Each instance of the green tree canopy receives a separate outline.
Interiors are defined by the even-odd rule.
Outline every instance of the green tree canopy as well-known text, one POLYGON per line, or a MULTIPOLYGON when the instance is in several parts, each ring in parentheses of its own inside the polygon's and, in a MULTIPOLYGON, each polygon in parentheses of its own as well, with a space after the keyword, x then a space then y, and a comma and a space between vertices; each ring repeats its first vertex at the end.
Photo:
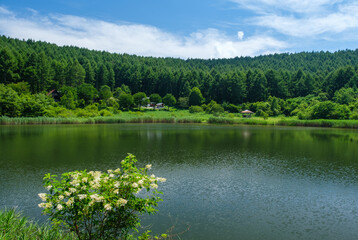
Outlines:
POLYGON ((85 82, 86 73, 84 68, 82 66, 78 61, 76 58, 69 66, 67 77, 67 85, 74 86, 78 86, 85 82))
POLYGON ((162 101, 162 99, 160 95, 156 93, 152 94, 150 96, 150 101, 156 104, 157 103, 163 102, 162 101))
POLYGON ((4 85, 5 84, 0 84, 0 116, 16 117, 20 116, 20 115, 22 111, 22 106, 20 102, 20 99, 16 91, 15 91, 11 88, 4 85))
MULTIPOLYGON (((240 104, 251 102, 266 101, 269 96, 285 99, 292 97, 304 97, 310 94, 328 93, 327 99, 333 99, 336 92, 343 88, 357 89, 358 85, 358 50, 348 50, 333 52, 320 52, 288 54, 279 54, 251 57, 241 57, 229 59, 187 59, 187 60, 167 58, 141 57, 127 54, 116 54, 73 47, 60 47, 52 44, 30 40, 26 41, 0 36, 0 83, 15 83, 23 81, 28 83, 32 93, 36 93, 60 88, 65 85, 77 87, 84 83, 90 84, 99 90, 101 85, 108 85, 112 91, 120 86, 121 91, 115 91, 114 97, 118 98, 122 91, 128 94, 132 92, 157 93, 162 96, 170 92, 179 101, 179 97, 189 97, 192 88, 197 87, 206 101, 214 100, 219 103, 240 104)), ((181 101, 179 105, 186 106, 185 101, 181 101)))
POLYGON ((110 87, 106 85, 102 85, 100 88, 100 97, 102 100, 106 100, 113 96, 112 91, 111 93, 111 89, 110 87))
POLYGON ((131 91, 128 85, 122 84, 120 87, 122 91, 128 94, 131 94, 131 91))
POLYGON ((333 99, 336 102, 340 104, 348 104, 354 101, 357 94, 352 88, 341 88, 341 89, 335 92, 333 99))
POLYGON ((14 72, 16 65, 16 61, 12 53, 9 49, 5 48, 4 48, 0 50, 0 83, 11 83, 14 79, 13 80, 14 74, 13 70, 14 72))
POLYGON ((191 90, 189 97, 189 104, 190 106, 195 105, 200 106, 204 101, 204 99, 199 88, 195 87, 191 90))
POLYGON ((68 109, 75 109, 76 107, 76 103, 75 98, 72 92, 71 91, 63 95, 60 99, 60 104, 63 106, 68 109))
POLYGON ((78 88, 77 93, 78 91, 78 96, 79 98, 84 100, 86 104, 87 105, 93 102, 94 99, 98 96, 98 92, 91 84, 83 83, 78 88))
POLYGON ((115 89, 113 93, 113 97, 118 98, 119 98, 119 97, 122 93, 126 93, 119 87, 115 88, 115 89))
POLYGON ((132 107, 134 103, 133 96, 129 94, 125 93, 124 93, 120 95, 119 100, 119 106, 125 109, 128 109, 132 107))
POLYGON ((149 100, 147 98, 146 94, 143 92, 139 92, 133 95, 134 103, 136 105, 139 107, 141 107, 143 105, 147 104, 149 100))
POLYGON ((7 86, 12 88, 14 90, 19 94, 25 94, 30 93, 30 87, 29 83, 25 82, 20 82, 16 83, 12 83, 7 85, 7 86))
POLYGON ((174 106, 176 104, 176 100, 174 96, 171 94, 166 94, 163 98, 163 103, 168 106, 168 110, 170 106, 174 106))

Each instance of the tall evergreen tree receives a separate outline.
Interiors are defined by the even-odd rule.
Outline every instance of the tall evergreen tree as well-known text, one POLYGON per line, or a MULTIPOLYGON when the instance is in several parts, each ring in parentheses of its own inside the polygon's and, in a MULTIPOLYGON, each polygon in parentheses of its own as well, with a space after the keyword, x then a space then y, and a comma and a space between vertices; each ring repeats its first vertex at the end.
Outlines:
POLYGON ((265 76, 263 72, 259 70, 256 70, 248 79, 249 82, 248 93, 247 97, 249 102, 265 101, 266 100, 268 96, 267 81, 265 76))
POLYGON ((0 83, 10 83, 14 81, 14 72, 16 64, 15 59, 13 55, 9 49, 5 48, 4 48, 0 50, 0 83))
POLYGON ((76 87, 79 86, 85 82, 86 73, 84 68, 82 66, 78 61, 76 58, 68 67, 68 69, 66 81, 67 85, 76 87))
POLYGON ((234 104, 238 104, 243 103, 247 93, 246 87, 245 78, 244 74, 241 72, 235 72, 229 76, 228 84, 229 86, 228 90, 229 94, 227 101, 234 104))

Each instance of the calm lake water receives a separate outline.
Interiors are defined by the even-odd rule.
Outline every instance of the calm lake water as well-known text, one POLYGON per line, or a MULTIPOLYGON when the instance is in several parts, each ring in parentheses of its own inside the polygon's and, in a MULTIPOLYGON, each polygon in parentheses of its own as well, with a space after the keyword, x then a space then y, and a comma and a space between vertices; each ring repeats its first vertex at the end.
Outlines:
POLYGON ((92 170, 104 170, 118 167, 120 161, 129 153, 136 155, 140 164, 153 163, 152 171, 155 175, 167 178, 167 182, 160 185, 164 201, 160 203, 159 212, 156 216, 144 217, 142 225, 149 226, 154 233, 164 232, 174 225, 174 232, 180 232, 190 225, 190 230, 181 236, 182 239, 232 239, 257 240, 301 239, 350 240, 358 239, 358 131, 307 128, 223 126, 158 124, 124 124, 120 125, 69 125, 47 126, 0 126, 0 209, 14 207, 21 209, 27 215, 44 222, 41 210, 36 206, 40 201, 36 193, 43 192, 42 179, 45 173, 60 174, 66 171, 87 169, 92 170))

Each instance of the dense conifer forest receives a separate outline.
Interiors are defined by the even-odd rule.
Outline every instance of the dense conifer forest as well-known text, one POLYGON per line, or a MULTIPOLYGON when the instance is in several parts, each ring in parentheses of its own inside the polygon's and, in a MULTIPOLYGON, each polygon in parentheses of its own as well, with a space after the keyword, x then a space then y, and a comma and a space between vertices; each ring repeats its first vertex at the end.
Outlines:
POLYGON ((0 36, 0 115, 9 116, 33 116, 50 114, 42 109, 35 113, 40 106, 62 107, 68 109, 84 108, 96 104, 103 108, 124 109, 145 104, 139 100, 151 95, 150 100, 163 101, 160 97, 165 97, 167 104, 188 109, 191 105, 202 106, 204 111, 216 104, 230 112, 237 112, 244 108, 250 108, 259 114, 274 116, 282 114, 308 119, 317 118, 334 118, 339 119, 356 118, 358 110, 356 102, 358 81, 358 50, 347 50, 335 52, 311 52, 275 54, 255 57, 238 57, 230 59, 187 59, 143 57, 125 54, 119 54, 90 50, 72 46, 60 47, 54 44, 29 40, 21 40, 0 36), (46 97, 51 90, 57 90, 59 102, 55 104, 46 97), (322 107, 326 113, 319 112, 322 107), (39 104, 37 108, 32 105, 39 104), (9 99, 11 95, 15 99, 9 99))

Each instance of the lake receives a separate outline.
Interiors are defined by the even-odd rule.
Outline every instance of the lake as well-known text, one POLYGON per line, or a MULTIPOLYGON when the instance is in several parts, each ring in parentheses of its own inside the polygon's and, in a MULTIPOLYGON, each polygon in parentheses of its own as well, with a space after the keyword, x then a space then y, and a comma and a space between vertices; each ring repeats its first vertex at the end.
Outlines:
POLYGON ((184 231, 189 225, 191 229, 179 237, 183 239, 236 239, 253 240, 302 239, 349 240, 358 238, 358 131, 352 130, 310 128, 232 126, 177 124, 114 124, 110 125, 0 126, 0 209, 16 207, 26 214, 40 221, 45 219, 37 205, 41 201, 36 194, 45 191, 42 185, 42 178, 47 173, 58 174, 74 170, 101 170, 114 169, 120 166, 120 162, 129 152, 137 156, 139 165, 153 164, 152 171, 156 176, 167 178, 167 182, 160 184, 159 189, 164 192, 163 201, 159 205, 158 215, 143 217, 142 226, 149 226, 154 233, 164 232, 174 226, 174 233, 184 231))

